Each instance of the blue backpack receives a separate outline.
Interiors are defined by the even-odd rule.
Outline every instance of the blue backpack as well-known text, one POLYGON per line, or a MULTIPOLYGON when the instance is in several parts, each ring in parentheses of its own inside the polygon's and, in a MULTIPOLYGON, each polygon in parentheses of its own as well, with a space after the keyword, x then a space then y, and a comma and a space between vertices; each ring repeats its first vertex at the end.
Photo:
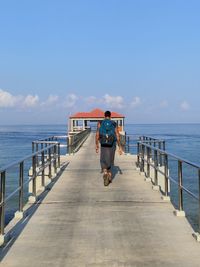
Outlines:
POLYGON ((109 146, 113 146, 113 145, 116 140, 115 128, 115 124, 112 120, 106 119, 101 122, 101 125, 99 129, 100 141, 101 145, 109 146))

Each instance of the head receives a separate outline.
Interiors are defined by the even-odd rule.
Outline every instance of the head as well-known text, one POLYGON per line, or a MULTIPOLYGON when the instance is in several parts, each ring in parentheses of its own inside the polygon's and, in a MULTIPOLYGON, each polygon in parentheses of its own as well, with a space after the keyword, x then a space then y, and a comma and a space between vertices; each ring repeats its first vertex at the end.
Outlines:
POLYGON ((109 111, 105 111, 104 115, 106 119, 107 118, 111 118, 111 112, 109 111))

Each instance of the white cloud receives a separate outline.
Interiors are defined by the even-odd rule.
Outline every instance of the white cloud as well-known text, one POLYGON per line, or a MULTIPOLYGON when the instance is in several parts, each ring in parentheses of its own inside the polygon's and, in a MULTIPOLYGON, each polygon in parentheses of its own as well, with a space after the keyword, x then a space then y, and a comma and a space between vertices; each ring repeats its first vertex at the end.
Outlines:
POLYGON ((66 98, 64 105, 65 107, 69 108, 74 107, 78 99, 78 98, 79 97, 74 94, 69 94, 66 98))
POLYGON ((38 95, 32 96, 34 95, 27 95, 24 100, 23 103, 24 106, 27 107, 34 107, 38 105, 39 103, 39 99, 38 95))
POLYGON ((162 108, 165 108, 169 106, 167 105, 169 105, 167 100, 163 100, 160 104, 161 109, 162 108))
POLYGON ((135 108, 141 105, 142 101, 141 101, 140 97, 136 96, 137 97, 134 97, 131 103, 131 107, 134 108, 135 108))
POLYGON ((99 102, 99 98, 98 100, 97 97, 93 96, 88 96, 90 97, 85 98, 85 102, 89 104, 91 104, 99 102))
POLYGON ((56 103, 57 102, 58 102, 59 97, 56 95, 49 95, 49 96, 46 101, 45 101, 42 103, 40 104, 43 106, 50 106, 56 103))
POLYGON ((106 104, 110 107, 115 108, 123 108, 124 104, 123 103, 124 101, 122 96, 110 96, 109 94, 105 94, 107 95, 104 95, 103 99, 106 104))
POLYGON ((15 107, 33 107, 39 104, 39 98, 37 95, 33 96, 31 95, 23 96, 19 95, 15 96, 11 94, 11 93, 4 90, 0 89, 0 107, 8 108, 15 107))
POLYGON ((183 101, 180 106, 181 110, 186 111, 190 109, 190 106, 188 102, 187 101, 183 101))
POLYGON ((22 97, 18 96, 15 96, 8 92, 4 90, 0 89, 0 107, 6 108, 7 107, 14 107, 20 99, 22 97))

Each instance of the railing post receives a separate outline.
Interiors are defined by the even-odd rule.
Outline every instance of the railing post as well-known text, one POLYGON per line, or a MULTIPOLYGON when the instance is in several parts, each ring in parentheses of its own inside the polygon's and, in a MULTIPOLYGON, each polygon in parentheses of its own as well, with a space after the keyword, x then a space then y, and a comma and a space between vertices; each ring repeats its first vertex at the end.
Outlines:
POLYGON ((137 166, 139 169, 140 161, 140 144, 141 143, 137 142, 137 166))
POLYGON ((37 155, 33 156, 32 161, 32 166, 33 174, 32 172, 33 178, 32 182, 33 188, 33 195, 36 200, 36 193, 37 195, 36 190, 36 171, 37 161, 36 156, 37 155))
POLYGON ((52 162, 51 157, 51 148, 48 149, 49 163, 49 177, 51 180, 52 176, 52 164, 51 160, 52 162))
POLYGON ((183 191, 182 186, 183 182, 182 167, 182 163, 179 159, 178 164, 178 180, 179 196, 179 211, 183 211, 183 191))
POLYGON ((53 148, 53 160, 54 172, 54 176, 57 172, 57 165, 56 160, 57 162, 56 149, 56 143, 53 148))
POLYGON ((163 149, 165 152, 166 144, 165 146, 165 141, 163 141, 163 149))
MULTIPOLYGON (((162 166, 162 155, 159 151, 159 165, 162 166)), ((160 140, 158 145, 160 150, 161 150, 161 142, 160 140)))
MULTIPOLYGON (((152 158, 152 149, 150 147, 150 161, 152 158)), ((149 138, 149 145, 152 146, 152 138, 149 138)))
MULTIPOLYGON (((39 164, 38 153, 37 154, 36 157, 36 164, 38 167, 39 164)), ((38 143, 36 143, 36 152, 39 152, 37 151, 39 150, 38 147, 38 143)))
POLYGON ((0 191, 1 189, 0 194, 0 232, 1 238, 0 243, 2 244, 4 241, 4 237, 2 236, 4 236, 5 220, 5 185, 6 173, 4 170, 1 174, 1 186, 0 191))
POLYGON ((141 148, 141 152, 142 156, 140 168, 140 172, 144 172, 144 146, 142 143, 141 148))
POLYGON ((165 180, 165 195, 167 198, 169 193, 168 182, 168 156, 166 153, 164 156, 164 166, 165 180))
POLYGON ((154 183, 156 187, 158 184, 158 169, 157 171, 158 165, 158 154, 157 150, 154 150, 154 183))
POLYGON ((32 142, 32 153, 34 153, 34 151, 35 147, 34 142, 32 142))
POLYGON ((20 165, 20 172, 19 187, 20 187, 19 194, 19 212, 23 212, 23 203, 24 193, 23 195, 24 189, 24 185, 23 187, 24 183, 24 162, 21 162, 20 165))
POLYGON ((68 150, 69 156, 72 152, 72 144, 73 140, 72 139, 72 135, 69 135, 68 138, 68 150))
POLYGON ((149 179, 150 175, 150 149, 151 148, 147 147, 147 176, 149 179))
POLYGON ((183 180, 182 165, 182 161, 180 160, 178 160, 178 193, 179 197, 178 204, 178 210, 177 210, 174 212, 176 216, 181 217, 185 217, 185 212, 183 210, 183 187, 182 189, 183 184, 183 180))
POLYGON ((60 143, 58 143, 58 168, 60 168, 60 143))
POLYGON ((42 151, 42 187, 45 187, 45 158, 44 151, 42 151))

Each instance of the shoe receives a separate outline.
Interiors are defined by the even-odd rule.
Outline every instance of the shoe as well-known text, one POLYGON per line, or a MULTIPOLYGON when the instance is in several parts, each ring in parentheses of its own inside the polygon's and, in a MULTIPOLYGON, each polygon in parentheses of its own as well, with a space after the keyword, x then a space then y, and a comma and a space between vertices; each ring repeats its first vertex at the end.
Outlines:
POLYGON ((109 183, 112 183, 112 175, 113 174, 109 173, 108 174, 109 183))
POLYGON ((109 184, 109 178, 108 173, 104 173, 103 177, 104 181, 104 186, 108 186, 109 184))

